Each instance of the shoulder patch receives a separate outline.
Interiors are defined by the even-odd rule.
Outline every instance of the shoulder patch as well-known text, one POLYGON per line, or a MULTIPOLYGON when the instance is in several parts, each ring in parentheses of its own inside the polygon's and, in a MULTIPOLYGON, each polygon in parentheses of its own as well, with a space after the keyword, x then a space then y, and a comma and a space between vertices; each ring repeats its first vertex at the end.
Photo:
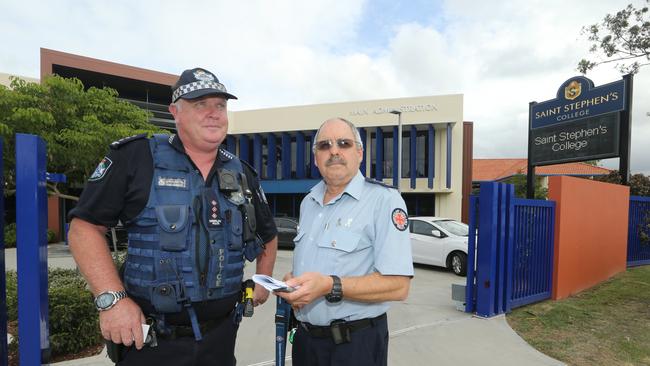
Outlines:
POLYGON ((396 189, 397 188, 393 186, 385 183, 381 181, 371 178, 366 177, 365 180, 367 183, 379 185, 384 187, 392 189, 396 189))
POLYGON ((105 176, 112 164, 113 163, 111 159, 107 157, 104 157, 103 159, 98 165, 95 170, 89 178, 88 180, 91 181, 97 181, 101 179, 105 176))
POLYGON ((139 134, 120 139, 111 143, 110 146, 113 149, 118 149, 125 144, 135 140, 142 139, 147 137, 147 134, 139 134))
POLYGON ((400 208, 397 208, 392 211, 391 218, 391 220, 394 226, 400 231, 405 231, 408 227, 408 216, 404 210, 400 208))

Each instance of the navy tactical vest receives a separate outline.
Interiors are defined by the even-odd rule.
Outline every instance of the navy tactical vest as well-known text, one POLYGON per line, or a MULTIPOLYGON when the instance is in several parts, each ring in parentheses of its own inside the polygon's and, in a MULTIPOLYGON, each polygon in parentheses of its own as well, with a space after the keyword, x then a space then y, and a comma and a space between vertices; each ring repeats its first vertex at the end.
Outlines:
MULTIPOLYGON (((244 245, 242 234, 244 222, 240 206, 243 201, 242 191, 224 193, 220 191, 218 179, 212 179, 211 186, 206 186, 199 170, 192 165, 188 157, 173 148, 166 135, 155 135, 149 142, 153 158, 154 172, 148 201, 143 211, 126 226, 129 234, 128 256, 125 264, 124 281, 129 295, 149 300, 158 313, 180 312, 184 307, 191 307, 192 302, 223 298, 241 291, 244 261, 244 245)), ((220 168, 232 172, 230 176, 241 177, 243 173, 241 162, 228 152, 220 150, 218 154, 224 154, 220 168)))

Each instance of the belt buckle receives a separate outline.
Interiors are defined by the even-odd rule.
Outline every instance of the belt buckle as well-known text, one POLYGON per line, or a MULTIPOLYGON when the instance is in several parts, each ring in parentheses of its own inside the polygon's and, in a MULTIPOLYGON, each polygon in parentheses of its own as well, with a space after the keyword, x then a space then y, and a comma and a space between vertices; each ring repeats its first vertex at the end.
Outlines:
POLYGON ((344 320, 335 320, 330 323, 330 330, 333 341, 337 345, 345 343, 349 343, 351 341, 350 330, 347 324, 344 320))

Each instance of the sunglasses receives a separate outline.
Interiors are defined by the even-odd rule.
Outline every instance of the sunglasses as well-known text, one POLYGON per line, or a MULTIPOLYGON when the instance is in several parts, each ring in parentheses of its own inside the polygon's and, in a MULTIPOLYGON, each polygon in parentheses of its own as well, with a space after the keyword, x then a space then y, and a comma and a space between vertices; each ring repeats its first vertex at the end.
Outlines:
POLYGON ((334 141, 330 139, 326 140, 316 141, 315 146, 316 150, 322 151, 326 151, 332 148, 335 144, 340 149, 348 149, 354 146, 356 143, 354 140, 345 138, 339 138, 334 141))

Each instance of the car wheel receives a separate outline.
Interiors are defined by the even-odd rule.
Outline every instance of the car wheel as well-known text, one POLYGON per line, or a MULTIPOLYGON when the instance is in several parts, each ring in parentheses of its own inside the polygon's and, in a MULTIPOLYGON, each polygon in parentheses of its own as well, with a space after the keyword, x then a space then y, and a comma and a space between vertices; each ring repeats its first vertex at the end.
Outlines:
POLYGON ((460 252, 453 252, 450 257, 449 266, 454 273, 459 276, 465 276, 467 270, 466 265, 467 267, 467 254, 460 252))

